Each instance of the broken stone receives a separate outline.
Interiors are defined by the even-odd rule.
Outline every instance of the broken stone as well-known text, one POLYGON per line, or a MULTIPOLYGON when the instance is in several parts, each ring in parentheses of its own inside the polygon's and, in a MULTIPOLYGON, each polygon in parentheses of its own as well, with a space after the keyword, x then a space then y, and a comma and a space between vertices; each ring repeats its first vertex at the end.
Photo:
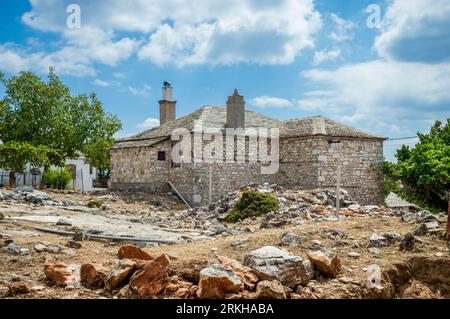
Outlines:
POLYGON ((171 262, 168 271, 170 276, 177 275, 186 280, 195 284, 198 284, 200 279, 200 271, 204 268, 206 268, 209 264, 207 260, 179 260, 171 262))
POLYGON ((80 249, 82 248, 82 244, 76 241, 72 240, 68 241, 65 245, 67 247, 75 249, 80 249))
POLYGON ((376 247, 370 247, 369 249, 368 247, 368 251, 369 253, 377 255, 380 254, 380 249, 376 247))
POLYGON ((219 261, 223 266, 232 270, 239 276, 244 285, 247 290, 253 290, 256 284, 259 280, 258 276, 254 272, 251 268, 245 266, 236 260, 223 256, 218 256, 219 261))
POLYGON ((294 218, 291 222, 291 224, 295 227, 297 227, 303 225, 303 219, 301 217, 298 217, 294 218))
POLYGON ((6 298, 10 296, 10 289, 9 287, 1 286, 0 287, 0 297, 1 299, 6 298))
POLYGON ((121 259, 127 259, 148 260, 153 260, 154 258, 140 248, 133 245, 125 245, 121 247, 120 248, 118 252, 118 258, 121 259))
POLYGON ((2 251, 17 255, 21 253, 21 248, 13 241, 9 243, 4 247, 0 249, 2 250, 2 251))
POLYGON ((91 287, 103 287, 105 284, 105 280, 110 270, 100 264, 90 263, 88 264, 84 264, 81 266, 80 273, 81 282, 91 287))
POLYGON ((341 269, 341 265, 339 257, 334 253, 330 251, 326 250, 322 250, 318 251, 312 252, 307 253, 308 258, 321 273, 327 276, 334 277, 339 273, 341 269))
POLYGON ((373 233, 369 240, 369 247, 382 247, 387 246, 388 242, 386 238, 375 233, 373 233))
POLYGON ((302 257, 295 256, 284 250, 271 246, 265 246, 246 255, 244 261, 244 265, 253 269, 261 280, 279 280, 284 285, 290 287, 294 287, 300 284, 305 284, 309 282, 309 274, 304 265, 302 257))
POLYGON ((26 294, 30 293, 31 291, 30 287, 24 282, 14 282, 9 284, 10 293, 11 295, 26 294))
POLYGON ((400 251, 410 251, 414 250, 415 245, 417 240, 416 239, 412 233, 407 233, 402 240, 400 244, 400 251))
POLYGON ((406 222, 410 222, 413 221, 414 217, 412 213, 405 213, 404 215, 403 213, 402 220, 406 222))
POLYGON ((170 295, 175 298, 182 299, 186 299, 190 297, 191 297, 191 289, 193 285, 191 282, 182 281, 178 276, 173 276, 168 279, 168 283, 165 287, 165 293, 166 295, 170 295))
POLYGON ((169 258, 165 255, 161 255, 155 259, 148 262, 147 266, 139 270, 134 273, 130 280, 130 288, 133 292, 141 297, 153 297, 158 295, 164 290, 168 276, 168 269, 170 262, 169 258))
POLYGON ((418 212, 416 216, 416 221, 419 223, 432 220, 440 222, 438 221, 440 221, 438 216, 431 213, 431 212, 424 210, 419 212, 418 212))
POLYGON ((284 233, 281 238, 281 244, 286 245, 292 246, 296 246, 300 243, 308 240, 308 237, 306 236, 299 236, 290 231, 289 231, 285 233, 284 233))
POLYGON ((423 236, 427 234, 428 232, 428 226, 427 228, 426 224, 421 224, 413 230, 412 235, 417 236, 423 236))
POLYGON ((431 221, 433 222, 429 222, 425 223, 425 227, 426 226, 428 231, 429 231, 439 228, 440 225, 439 222, 435 221, 431 221))
POLYGON ((58 285, 63 286, 70 288, 77 288, 80 286, 79 265, 66 265, 65 263, 59 262, 47 261, 44 265, 44 272, 47 278, 54 282, 58 285))
POLYGON ((236 293, 243 289, 243 285, 239 277, 232 271, 228 269, 221 265, 216 264, 208 267, 204 269, 200 272, 200 277, 199 288, 197 291, 197 298, 203 299, 224 298, 226 294, 231 293, 236 293))
POLYGON ((286 299, 286 296, 285 291, 283 286, 279 281, 275 280, 271 281, 262 281, 257 284, 256 293, 256 298, 261 299, 286 299))
MULTIPOLYGON (((4 215, 0 212, 0 220, 4 220, 5 219, 4 215)), ((1 193, 0 195, 0 200, 2 200, 1 193)))
POLYGON ((389 245, 395 244, 398 241, 403 237, 397 232, 388 232, 390 233, 383 234, 383 236, 387 241, 389 245))
POLYGON ((361 255, 355 252, 350 252, 346 255, 349 257, 354 258, 359 258, 360 256, 361 255))
POLYGON ((116 266, 108 275, 105 281, 105 288, 110 291, 112 291, 121 286, 127 283, 132 274, 132 273, 135 268, 135 262, 129 259, 122 259, 117 262, 116 266))
POLYGON ((36 252, 40 253, 46 251, 47 248, 48 247, 40 243, 36 245, 35 244, 34 248, 36 252))

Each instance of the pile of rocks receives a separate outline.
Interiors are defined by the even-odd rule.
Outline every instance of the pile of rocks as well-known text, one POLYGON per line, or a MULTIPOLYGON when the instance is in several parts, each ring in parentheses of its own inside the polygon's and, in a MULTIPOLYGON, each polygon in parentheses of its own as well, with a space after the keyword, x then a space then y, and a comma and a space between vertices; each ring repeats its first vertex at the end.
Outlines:
POLYGON ((327 277, 335 277, 341 269, 339 257, 330 251, 323 251, 309 252, 306 259, 293 255, 285 250, 270 246, 263 247, 251 252, 245 256, 243 263, 224 256, 218 256, 216 263, 211 263, 206 260, 180 260, 164 254, 157 256, 152 256, 138 247, 131 245, 124 245, 118 251, 118 260, 112 269, 96 263, 91 263, 80 265, 69 265, 59 262, 47 261, 44 266, 44 272, 47 278, 54 284, 72 289, 78 288, 82 285, 91 289, 104 289, 106 295, 115 298, 180 298, 184 299, 239 298, 300 298, 305 288, 318 272, 327 277))
POLYGON ((68 206, 73 204, 66 201, 63 202, 56 200, 49 195, 48 193, 36 190, 30 187, 17 187, 13 193, 6 193, 2 194, 0 191, 0 200, 10 201, 11 202, 31 204, 42 206, 68 206))

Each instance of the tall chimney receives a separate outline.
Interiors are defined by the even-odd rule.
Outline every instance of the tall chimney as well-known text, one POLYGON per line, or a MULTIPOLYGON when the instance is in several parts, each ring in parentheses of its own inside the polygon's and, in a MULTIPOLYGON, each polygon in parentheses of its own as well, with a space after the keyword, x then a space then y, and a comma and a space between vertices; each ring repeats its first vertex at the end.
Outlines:
POLYGON ((239 94, 237 89, 235 89, 233 95, 228 97, 227 106, 227 119, 226 128, 240 128, 245 129, 245 104, 244 97, 239 94))
POLYGON ((163 92, 163 99, 159 101, 160 107, 160 125, 162 125, 168 122, 173 121, 176 119, 176 101, 173 100, 173 89, 170 82, 166 81, 165 83, 164 81, 163 92))

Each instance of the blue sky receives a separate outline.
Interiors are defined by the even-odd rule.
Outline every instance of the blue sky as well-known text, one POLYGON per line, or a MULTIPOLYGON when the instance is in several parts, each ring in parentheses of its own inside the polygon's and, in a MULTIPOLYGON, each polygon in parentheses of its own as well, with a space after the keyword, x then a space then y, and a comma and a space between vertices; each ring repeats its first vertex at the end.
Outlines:
MULTIPOLYGON (((10 76, 21 70, 30 70, 45 76, 49 66, 53 66, 73 91, 81 93, 96 92, 108 111, 119 116, 125 126, 119 136, 127 136, 157 125, 158 109, 162 83, 167 79, 173 83, 178 116, 189 113, 204 105, 223 105, 235 87, 245 96, 248 108, 281 119, 288 119, 320 114, 375 134, 393 138, 411 136, 427 130, 435 120, 450 118, 450 0, 328 0, 194 0, 188 1, 166 0, 78 0, 17 0, 3 2, 0 14, 0 70, 10 76), (80 9, 80 28, 68 28, 68 4, 77 4, 80 9), (380 21, 373 20, 373 11, 367 12, 368 6, 380 9, 380 21), (368 26, 367 20, 378 23, 373 29, 368 26)), ((386 142, 385 153, 390 160, 396 148, 404 142, 413 144, 414 140, 386 142)))

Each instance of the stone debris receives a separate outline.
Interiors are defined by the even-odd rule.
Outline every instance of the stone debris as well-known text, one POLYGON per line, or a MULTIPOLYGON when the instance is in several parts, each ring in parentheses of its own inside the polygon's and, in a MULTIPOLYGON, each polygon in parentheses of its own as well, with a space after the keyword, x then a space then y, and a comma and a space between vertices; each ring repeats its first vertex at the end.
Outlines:
POLYGON ((400 251, 413 251, 415 247, 417 240, 412 233, 407 233, 403 238, 400 244, 400 251))
POLYGON ((321 251, 310 252, 307 254, 308 258, 314 265, 317 270, 323 274, 330 277, 335 277, 340 273, 342 266, 339 257, 334 253, 330 251, 326 250, 319 250, 321 251))
POLYGON ((304 235, 295 235, 293 232, 289 231, 285 233, 284 233, 281 238, 281 244, 291 246, 296 246, 303 242, 307 241, 309 239, 308 236, 304 235))
POLYGON ((89 287, 104 287, 106 278, 110 271, 110 270, 102 265, 93 263, 83 264, 80 270, 80 276, 81 282, 89 287))
POLYGON ((376 233, 373 233, 370 238, 369 241, 369 247, 383 247, 388 245, 388 241, 385 237, 380 235, 376 233))
POLYGON ((55 283, 55 284, 69 288, 80 288, 80 265, 67 265, 61 262, 47 261, 44 265, 44 272, 47 278, 55 283))
POLYGON ((128 259, 119 259, 114 269, 110 272, 105 280, 105 287, 108 291, 112 291, 126 284, 131 276, 134 269, 135 271, 136 262, 132 260, 128 259))
POLYGON ((199 288, 197 292, 197 297, 201 299, 224 298, 227 294, 240 292, 243 288, 243 284, 240 278, 231 270, 223 266, 224 265, 215 264, 203 269, 200 273, 200 277, 199 288))
POLYGON ((161 255, 155 259, 150 261, 143 267, 135 272, 132 276, 130 280, 130 288, 132 292, 141 297, 156 297, 164 290, 168 276, 168 268, 170 263, 170 259, 165 255, 161 255))
POLYGON ((279 280, 284 285, 288 287, 294 287, 301 284, 309 283, 310 277, 301 257, 295 256, 284 250, 271 246, 266 246, 249 253, 244 259, 244 265, 253 269, 261 280, 279 280))
POLYGON ((144 251, 138 247, 133 245, 124 245, 119 249, 118 254, 118 258, 121 259, 128 259, 147 260, 153 260, 154 258, 144 251))
POLYGON ((286 295, 285 290, 282 284, 278 281, 277 280, 269 281, 265 280, 267 281, 261 281, 257 284, 256 293, 256 298, 261 299, 287 299, 286 295))
POLYGON ((26 294, 31 293, 31 290, 27 283, 20 281, 18 282, 13 282, 9 284, 9 288, 10 292, 11 295, 26 294))

